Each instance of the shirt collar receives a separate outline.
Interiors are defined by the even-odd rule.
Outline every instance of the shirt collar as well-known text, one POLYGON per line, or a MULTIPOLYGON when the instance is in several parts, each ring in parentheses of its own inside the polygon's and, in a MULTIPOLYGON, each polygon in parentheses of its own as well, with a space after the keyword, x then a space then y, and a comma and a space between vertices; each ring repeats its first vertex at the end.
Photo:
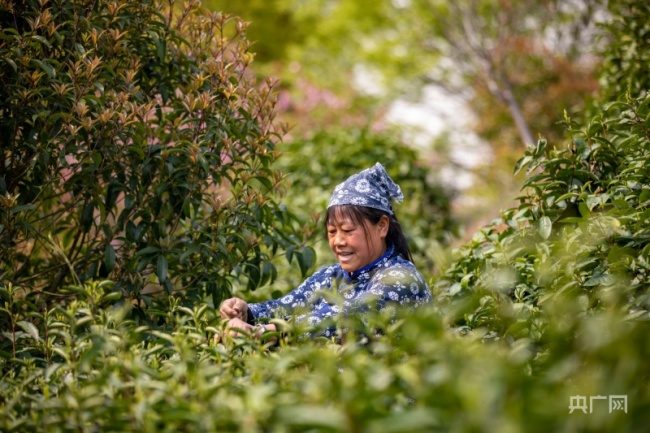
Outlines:
POLYGON ((343 269, 344 276, 349 280, 354 280, 359 278, 362 274, 366 273, 375 267, 386 262, 392 255, 395 249, 393 244, 391 245, 386 252, 379 258, 373 262, 356 271, 349 273, 343 269))

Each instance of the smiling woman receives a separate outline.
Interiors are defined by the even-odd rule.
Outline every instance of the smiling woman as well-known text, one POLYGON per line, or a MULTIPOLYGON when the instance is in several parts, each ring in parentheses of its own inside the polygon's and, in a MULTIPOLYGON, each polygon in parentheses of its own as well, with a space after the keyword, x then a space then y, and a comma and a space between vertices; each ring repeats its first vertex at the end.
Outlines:
POLYGON ((342 206, 331 207, 326 220, 326 228, 330 247, 337 259, 342 269, 348 273, 352 273, 379 259, 387 250, 386 238, 389 226, 389 218, 385 215, 381 215, 376 223, 366 224, 370 219, 363 219, 362 213, 358 207, 342 206))
POLYGON ((294 318, 296 322, 302 322, 314 326, 322 323, 315 334, 338 339, 342 337, 330 319, 340 315, 346 316, 362 314, 372 308, 379 311, 390 305, 401 305, 412 308, 431 302, 431 294, 428 286, 415 267, 404 235, 392 207, 392 199, 400 201, 404 198, 400 187, 390 178, 381 164, 377 163, 372 167, 352 176, 336 187, 328 206, 325 224, 330 247, 338 263, 320 269, 294 290, 280 299, 248 305, 243 299, 232 298, 223 302, 220 309, 222 319, 227 320, 232 336, 243 330, 259 338, 267 331, 276 331, 275 324, 262 325, 261 320, 276 317, 285 319, 294 318), (328 294, 339 295, 342 302, 334 302, 328 294))

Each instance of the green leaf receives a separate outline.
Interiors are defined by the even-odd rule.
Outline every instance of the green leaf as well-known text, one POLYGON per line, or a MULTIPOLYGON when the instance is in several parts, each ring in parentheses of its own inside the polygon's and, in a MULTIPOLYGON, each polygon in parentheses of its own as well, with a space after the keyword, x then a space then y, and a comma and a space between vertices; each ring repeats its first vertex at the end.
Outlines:
POLYGON ((639 204, 643 204, 649 201, 650 199, 650 189, 644 189, 639 196, 639 204))
POLYGON ((38 35, 34 35, 30 37, 32 38, 32 39, 37 41, 46 46, 47 46, 49 49, 50 45, 49 41, 42 36, 38 35))
POLYGON ((157 252, 160 251, 160 248, 155 246, 149 246, 139 250, 136 254, 136 256, 142 256, 152 254, 157 252))
POLYGON ((515 174, 519 173, 522 168, 533 160, 533 156, 527 155, 517 161, 513 174, 515 174))
POLYGON ((26 204, 28 205, 21 205, 12 207, 10 212, 12 215, 17 213, 35 209, 35 206, 31 204, 26 204))
POLYGON ((157 274, 158 278, 161 283, 165 281, 167 278, 168 266, 168 262, 165 256, 164 255, 160 255, 158 256, 157 265, 157 274))
POLYGON ((125 198, 124 202, 125 204, 125 209, 131 209, 134 205, 136 201, 136 198, 132 195, 126 195, 125 198))
POLYGON ((153 330, 149 332, 151 333, 150 334, 156 337, 164 340, 172 344, 174 344, 174 340, 173 336, 166 333, 159 331, 153 330))
POLYGON ((51 79, 55 78, 56 74, 56 72, 54 68, 50 65, 39 60, 35 59, 31 59, 30 62, 32 62, 45 71, 48 75, 50 79, 51 79))
POLYGON ((110 292, 102 297, 101 300, 104 302, 114 302, 119 300, 122 299, 122 293, 120 292, 110 292))
POLYGON ((295 251, 295 247, 293 246, 291 246, 286 249, 285 255, 288 263, 292 263, 295 251))
POLYGON ((89 203, 83 208, 82 212, 81 219, 80 217, 81 226, 86 233, 90 230, 93 220, 94 208, 94 203, 89 203))
POLYGON ((63 367, 63 364, 59 363, 52 363, 51 365, 47 366, 47 367, 44 372, 44 380, 49 381, 52 375, 53 374, 63 367))
POLYGON ((548 239, 550 236, 552 229, 552 223, 551 219, 547 216, 541 217, 538 223, 538 232, 543 239, 548 239))
POLYGON ((569 224, 574 223, 580 223, 584 222, 584 219, 580 217, 568 217, 564 218, 557 222, 569 224))
POLYGON ((116 253, 114 247, 110 244, 109 243, 106 247, 104 257, 104 263, 108 272, 110 272, 114 269, 116 260, 116 253))
POLYGON ((627 258, 632 258, 636 256, 638 252, 634 248, 620 247, 616 245, 613 245, 610 250, 607 256, 608 262, 613 263, 619 260, 627 258))
POLYGON ((314 262, 315 260, 315 253, 313 248, 305 246, 296 254, 300 270, 303 277, 307 274, 307 272, 314 262))
POLYGON ((39 332, 35 325, 30 322, 24 321, 20 321, 16 323, 35 340, 40 340, 39 333, 39 332))
POLYGON ((257 180, 269 191, 273 190, 273 186, 271 180, 266 177, 261 176, 257 176, 253 178, 257 180))
POLYGON ((305 426, 327 428, 343 431, 347 430, 346 418, 344 414, 341 410, 331 407, 304 404, 285 407, 278 408, 278 417, 282 424, 297 426, 305 426))
POLYGON ((593 276, 587 280, 584 284, 586 286, 609 285, 613 284, 616 280, 615 276, 608 274, 599 274, 593 276))
POLYGON ((535 147, 534 156, 536 158, 544 154, 545 151, 547 146, 547 140, 543 139, 539 139, 535 147))
POLYGON ((17 72, 18 70, 17 66, 15 62, 15 61, 10 58, 5 58, 4 60, 13 68, 14 72, 17 72))
POLYGON ((273 283, 277 277, 277 270, 275 266, 269 261, 265 261, 262 265, 261 280, 261 285, 268 283, 273 284, 273 283))

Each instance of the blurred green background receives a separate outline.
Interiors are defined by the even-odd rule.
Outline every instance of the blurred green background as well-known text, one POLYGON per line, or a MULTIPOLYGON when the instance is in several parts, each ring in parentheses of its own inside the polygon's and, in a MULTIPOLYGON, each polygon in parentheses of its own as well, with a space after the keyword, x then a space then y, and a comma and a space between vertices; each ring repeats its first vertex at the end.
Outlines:
MULTIPOLYGON (((368 164, 368 159, 358 159, 358 152, 367 152, 387 166, 414 165, 426 169, 428 182, 439 186, 441 199, 450 200, 449 215, 428 212, 417 215, 448 230, 447 238, 457 245, 470 238, 477 228, 497 217, 501 209, 511 206, 521 187, 522 177, 512 177, 512 168, 528 145, 533 145, 540 136, 560 147, 564 137, 563 112, 580 117, 599 89, 599 50, 606 42, 596 23, 609 14, 603 1, 470 1, 454 2, 419 0, 397 1, 382 0, 302 1, 285 0, 207 1, 206 7, 235 14, 250 22, 246 35, 254 44, 255 60, 251 67, 260 73, 280 77, 282 85, 278 106, 280 119, 290 125, 283 149, 287 156, 278 162, 299 185, 311 176, 318 179, 326 172, 320 159, 301 169, 291 162, 301 141, 343 130, 366 130, 366 137, 386 135, 417 154, 415 158, 388 153, 382 158, 377 142, 364 142, 363 136, 356 139, 355 149, 348 151, 349 142, 331 137, 325 144, 332 159, 346 160, 346 169, 320 180, 323 191, 328 191, 349 173, 368 164), (457 225, 453 227, 442 222, 450 216, 457 225)), ((308 209, 321 209, 321 201, 309 203, 308 209)))

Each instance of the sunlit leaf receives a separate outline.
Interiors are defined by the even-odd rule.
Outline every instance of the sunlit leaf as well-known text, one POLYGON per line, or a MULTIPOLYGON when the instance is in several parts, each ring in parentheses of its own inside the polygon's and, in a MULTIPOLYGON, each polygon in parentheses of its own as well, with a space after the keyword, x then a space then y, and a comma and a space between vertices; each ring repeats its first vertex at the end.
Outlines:
POLYGON ((20 321, 16 323, 35 340, 39 340, 40 339, 38 330, 34 324, 30 322, 26 321, 20 321))
POLYGON ((547 216, 541 217, 538 223, 538 231, 541 237, 545 239, 549 239, 552 229, 552 223, 551 219, 547 216))

